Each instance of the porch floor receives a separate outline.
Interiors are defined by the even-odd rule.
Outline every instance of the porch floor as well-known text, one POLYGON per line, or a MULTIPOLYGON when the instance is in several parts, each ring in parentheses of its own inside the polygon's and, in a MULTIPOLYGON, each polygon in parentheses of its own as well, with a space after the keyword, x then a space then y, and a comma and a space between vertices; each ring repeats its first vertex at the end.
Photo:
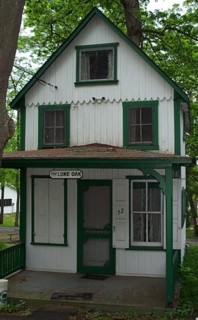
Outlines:
POLYGON ((82 278, 85 274, 74 274, 32 271, 24 270, 8 278, 8 297, 10 298, 50 301, 52 302, 59 301, 70 304, 77 304, 80 306, 86 306, 99 307, 107 310, 118 309, 134 309, 148 311, 157 311, 165 308, 165 279, 161 278, 140 277, 110 276, 103 280, 97 279, 98 280, 82 278))

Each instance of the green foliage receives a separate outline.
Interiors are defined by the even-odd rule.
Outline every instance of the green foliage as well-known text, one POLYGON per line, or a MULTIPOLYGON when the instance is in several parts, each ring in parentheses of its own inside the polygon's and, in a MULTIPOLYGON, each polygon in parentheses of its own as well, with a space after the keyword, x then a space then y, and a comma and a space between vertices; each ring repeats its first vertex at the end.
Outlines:
POLYGON ((11 245, 10 244, 0 241, 0 250, 2 250, 7 248, 11 245))
POLYGON ((19 314, 23 316, 29 316, 31 314, 30 310, 25 308, 26 304, 24 301, 20 301, 19 303, 14 304, 10 304, 0 305, 0 312, 9 313, 15 313, 19 314))
POLYGON ((181 275, 182 287, 179 301, 177 311, 177 315, 180 316, 189 316, 193 314, 194 313, 198 312, 198 246, 196 245, 191 245, 188 249, 185 257, 184 262, 181 268, 180 275, 181 275))

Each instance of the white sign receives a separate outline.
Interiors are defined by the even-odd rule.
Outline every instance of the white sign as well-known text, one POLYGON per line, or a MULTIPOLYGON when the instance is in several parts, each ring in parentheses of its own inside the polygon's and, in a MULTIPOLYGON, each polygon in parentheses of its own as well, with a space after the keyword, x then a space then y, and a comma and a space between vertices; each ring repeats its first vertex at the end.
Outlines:
POLYGON ((83 174, 84 173, 80 170, 63 170, 59 171, 54 170, 50 171, 50 177, 52 178, 59 179, 57 178, 66 179, 77 179, 82 178, 83 174))

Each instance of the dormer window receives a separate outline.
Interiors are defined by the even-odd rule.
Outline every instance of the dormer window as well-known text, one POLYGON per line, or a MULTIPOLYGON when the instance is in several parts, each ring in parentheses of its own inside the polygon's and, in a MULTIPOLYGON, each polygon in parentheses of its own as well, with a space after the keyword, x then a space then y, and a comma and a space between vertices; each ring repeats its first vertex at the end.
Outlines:
POLYGON ((76 85, 81 85, 105 83, 111 84, 117 82, 117 44, 107 44, 103 45, 96 45, 80 46, 76 47, 77 53, 77 58, 76 85))
POLYGON ((70 105, 58 105, 56 106, 40 106, 39 109, 39 148, 62 147, 68 146, 69 142, 69 111, 70 105))

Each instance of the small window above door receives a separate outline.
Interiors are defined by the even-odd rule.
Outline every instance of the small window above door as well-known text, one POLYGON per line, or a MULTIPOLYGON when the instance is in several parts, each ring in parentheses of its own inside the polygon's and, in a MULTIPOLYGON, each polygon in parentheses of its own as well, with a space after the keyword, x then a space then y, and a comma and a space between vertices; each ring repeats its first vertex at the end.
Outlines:
POLYGON ((76 85, 90 85, 103 83, 110 84, 114 84, 117 80, 117 49, 118 43, 114 43, 112 44, 93 45, 81 46, 77 46, 76 49, 77 62, 76 63, 76 85))

